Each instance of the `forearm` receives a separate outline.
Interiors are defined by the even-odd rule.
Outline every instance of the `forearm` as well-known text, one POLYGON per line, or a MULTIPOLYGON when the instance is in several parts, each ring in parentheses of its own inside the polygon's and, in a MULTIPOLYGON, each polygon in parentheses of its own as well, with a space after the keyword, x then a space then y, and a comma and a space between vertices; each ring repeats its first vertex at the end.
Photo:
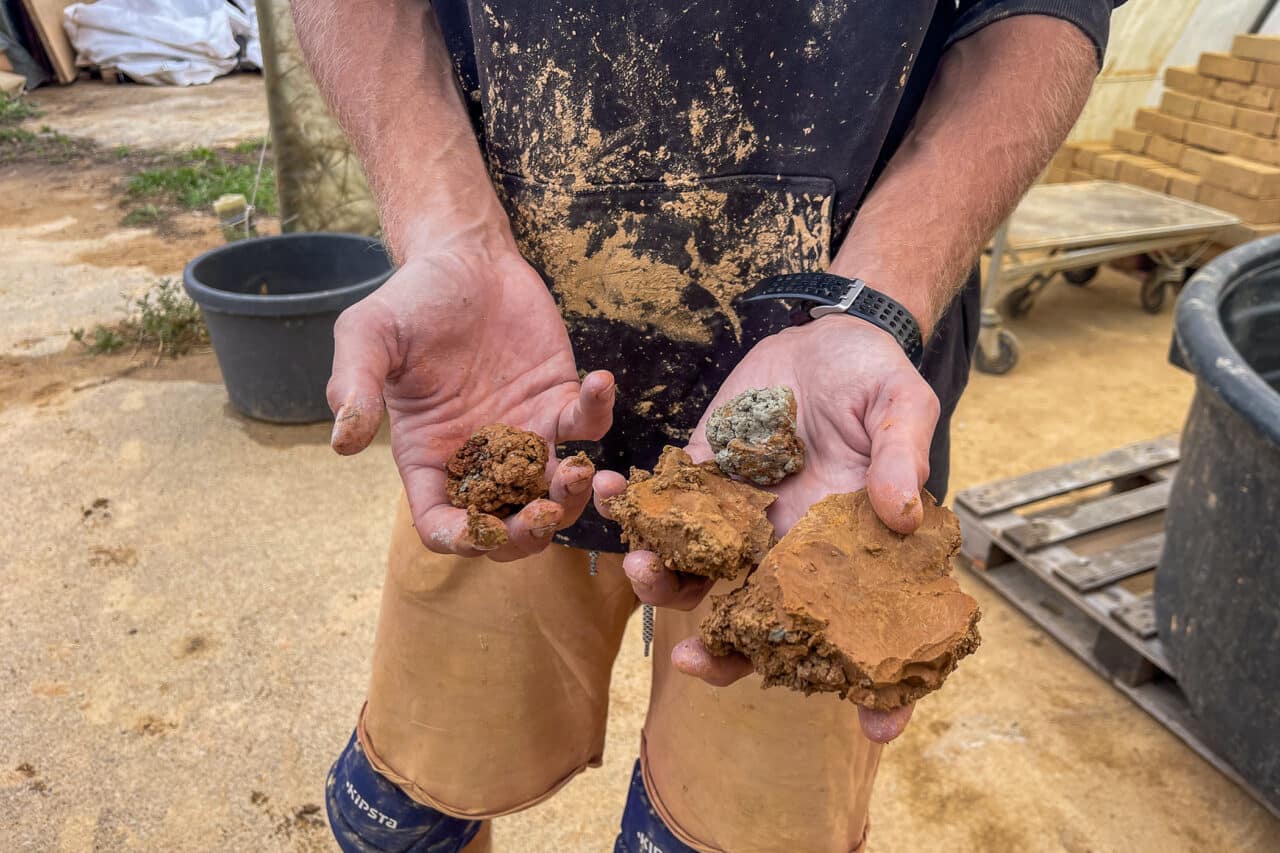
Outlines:
POLYGON ((1097 68, 1094 45, 1075 26, 1053 18, 1025 15, 997 22, 948 49, 911 130, 865 201, 831 267, 832 273, 862 278, 907 306, 928 334, 977 259, 987 239, 1042 170, 1066 136, 1088 97, 1097 68))
POLYGON ((434 12, 427 3, 401 0, 294 0, 292 7, 300 45, 333 113, 351 140, 379 202, 385 237, 399 259, 462 241, 467 244, 496 251, 513 247, 508 221, 490 182, 434 12))

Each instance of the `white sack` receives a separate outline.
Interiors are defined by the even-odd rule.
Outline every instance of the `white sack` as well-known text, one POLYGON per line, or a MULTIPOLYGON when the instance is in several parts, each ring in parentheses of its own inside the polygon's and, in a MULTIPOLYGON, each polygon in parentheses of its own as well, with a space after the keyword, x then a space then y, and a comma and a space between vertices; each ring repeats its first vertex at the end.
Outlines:
POLYGON ((229 15, 233 33, 244 45, 241 55, 241 67, 263 68, 262 50, 256 13, 255 0, 229 0, 229 15))
POLYGON ((93 3, 79 3, 68 6, 64 12, 64 28, 77 52, 77 65, 114 67, 139 82, 161 85, 189 85, 206 83, 235 69, 238 63, 239 47, 234 35, 231 14, 235 10, 223 0, 99 0, 93 3))

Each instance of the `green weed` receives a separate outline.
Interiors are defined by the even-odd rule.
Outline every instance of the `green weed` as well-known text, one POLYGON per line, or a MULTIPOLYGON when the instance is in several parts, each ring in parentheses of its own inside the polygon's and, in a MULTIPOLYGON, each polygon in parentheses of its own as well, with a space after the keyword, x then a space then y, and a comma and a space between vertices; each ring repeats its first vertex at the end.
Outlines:
POLYGON ((37 133, 18 126, 5 126, 0 123, 0 162, 9 162, 18 160, 37 159, 52 163, 63 163, 87 154, 93 150, 93 143, 86 140, 74 138, 48 128, 43 128, 37 133))
POLYGON ((198 306, 186 296, 177 282, 165 279, 140 297, 125 299, 123 320, 112 326, 99 325, 87 332, 83 329, 72 329, 71 336, 93 353, 112 353, 130 344, 139 349, 154 349, 158 358, 163 355, 176 356, 208 343, 208 330, 198 306))
MULTIPOLYGON (((170 203, 186 209, 205 209, 220 196, 230 193, 241 193, 248 199, 253 197, 257 163, 238 162, 213 149, 197 147, 176 158, 173 164, 143 170, 129 180, 125 193, 131 198, 170 203)), ((274 214, 277 208, 273 167, 269 162, 264 164, 257 186, 255 206, 263 213, 274 214)))
POLYGON ((165 215, 155 204, 146 204, 141 207, 131 210, 122 220, 123 225, 129 227, 140 227, 158 224, 165 219, 165 215))
POLYGON ((260 137, 256 139, 243 141, 235 145, 232 150, 237 154, 246 155, 257 155, 261 148, 269 143, 266 137, 260 137))
POLYGON ((27 101, 23 99, 6 95, 0 95, 0 126, 7 125, 14 125, 26 119, 38 116, 39 112, 27 101))
POLYGON ((99 325, 89 332, 82 328, 72 329, 71 336, 77 342, 83 345, 92 352, 100 354, 116 352, 125 345, 125 340, 116 330, 99 325))

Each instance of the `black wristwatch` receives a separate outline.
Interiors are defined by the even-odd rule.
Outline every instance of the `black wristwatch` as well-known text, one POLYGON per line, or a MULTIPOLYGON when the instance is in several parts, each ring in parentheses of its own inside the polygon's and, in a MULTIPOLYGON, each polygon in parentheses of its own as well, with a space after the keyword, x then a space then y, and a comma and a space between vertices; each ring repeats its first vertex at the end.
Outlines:
POLYGON ((923 357, 923 342, 919 326, 907 309, 895 300, 875 290, 860 279, 850 279, 828 273, 797 273, 767 278, 737 298, 739 302, 748 303, 774 299, 803 302, 809 318, 815 319, 834 313, 846 313, 864 320, 886 331, 896 339, 913 365, 919 368, 923 357))

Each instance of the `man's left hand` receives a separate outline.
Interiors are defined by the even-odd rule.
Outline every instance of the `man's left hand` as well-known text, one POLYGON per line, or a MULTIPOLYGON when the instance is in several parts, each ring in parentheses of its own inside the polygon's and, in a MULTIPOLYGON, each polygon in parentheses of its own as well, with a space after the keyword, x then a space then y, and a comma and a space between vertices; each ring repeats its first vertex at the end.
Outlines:
MULTIPOLYGON (((687 448, 695 462, 713 458, 705 437, 705 423, 711 411, 743 391, 780 385, 790 387, 796 395, 798 431, 806 447, 805 468, 772 489, 779 496, 768 513, 780 537, 814 504, 829 494, 851 492, 867 487, 872 505, 886 526, 905 534, 914 532, 924 517, 919 493, 929 475, 929 450, 940 407, 936 396, 889 334, 857 318, 834 315, 770 336, 755 346, 731 373, 701 419, 687 448)), ((710 580, 663 569, 652 551, 636 551, 626 555, 623 565, 639 599, 644 603, 684 610, 696 608, 712 585, 710 580)), ((751 662, 741 655, 713 656, 696 636, 676 644, 671 655, 675 668, 720 687, 751 673, 751 662)), ((864 732, 871 741, 886 742, 901 733, 912 711, 909 706, 889 713, 859 709, 864 732)), ((616 472, 600 472, 594 480, 597 508, 607 516, 605 500, 624 491, 626 480, 616 472)))

